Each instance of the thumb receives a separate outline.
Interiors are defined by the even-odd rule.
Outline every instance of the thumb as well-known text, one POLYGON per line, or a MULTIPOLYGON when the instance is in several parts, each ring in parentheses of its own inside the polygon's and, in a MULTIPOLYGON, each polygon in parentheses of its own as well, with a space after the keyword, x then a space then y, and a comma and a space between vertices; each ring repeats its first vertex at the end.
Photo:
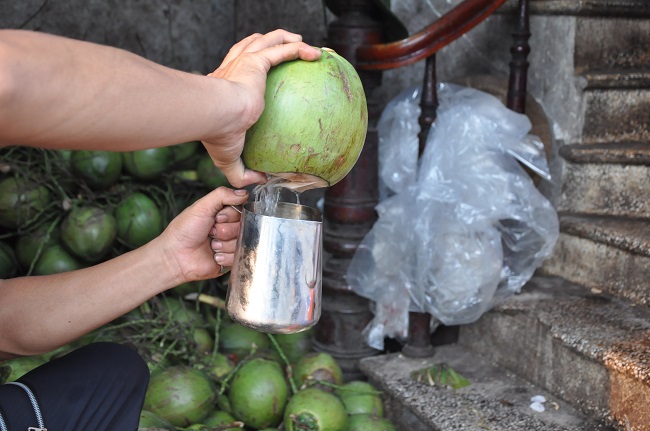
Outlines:
POLYGON ((239 158, 231 163, 224 164, 216 161, 215 164, 223 173, 233 187, 239 188, 254 184, 263 184, 267 182, 266 174, 246 168, 241 158, 239 158))

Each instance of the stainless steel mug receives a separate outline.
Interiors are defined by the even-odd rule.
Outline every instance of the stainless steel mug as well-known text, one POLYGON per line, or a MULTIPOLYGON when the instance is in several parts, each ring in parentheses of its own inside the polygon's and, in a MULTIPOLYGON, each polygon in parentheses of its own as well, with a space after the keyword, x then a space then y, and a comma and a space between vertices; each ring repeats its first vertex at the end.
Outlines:
POLYGON ((261 203, 248 203, 243 206, 241 224, 226 299, 226 308, 231 318, 238 323, 262 332, 285 334, 300 332, 313 326, 319 321, 321 311, 322 275, 322 215, 317 209, 292 203, 279 202, 271 215, 260 214, 261 203))

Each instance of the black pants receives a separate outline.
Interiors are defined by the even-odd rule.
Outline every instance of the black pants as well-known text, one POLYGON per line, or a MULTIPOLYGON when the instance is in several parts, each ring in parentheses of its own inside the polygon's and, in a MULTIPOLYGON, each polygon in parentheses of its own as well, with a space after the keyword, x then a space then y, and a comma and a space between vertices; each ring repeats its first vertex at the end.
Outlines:
MULTIPOLYGON (((145 362, 137 353, 128 347, 117 344, 100 342, 80 348, 60 358, 51 361, 24 375, 18 381, 28 386, 33 393, 40 407, 45 427, 53 431, 102 431, 131 431, 137 429, 149 378, 149 372, 145 362)), ((0 409, 9 431, 21 431, 38 426, 35 415, 27 394, 22 388, 16 385, 0 385, 0 409)))

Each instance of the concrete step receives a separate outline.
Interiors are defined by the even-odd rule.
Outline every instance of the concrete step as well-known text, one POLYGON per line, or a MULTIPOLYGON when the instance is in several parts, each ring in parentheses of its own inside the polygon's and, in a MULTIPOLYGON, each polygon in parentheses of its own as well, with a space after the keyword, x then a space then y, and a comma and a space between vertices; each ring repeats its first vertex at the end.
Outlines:
POLYGON ((560 212, 642 218, 650 216, 650 142, 614 142, 583 145, 578 144, 562 146, 558 152, 566 161, 563 180, 556 206, 560 212))
POLYGON ((614 164, 645 165, 650 166, 650 143, 646 142, 616 142, 612 143, 605 143, 586 145, 575 144, 562 146, 558 152, 564 159, 572 163, 595 164, 614 164))
MULTIPOLYGON (((614 15, 585 17, 581 17, 576 21, 574 61, 576 72, 582 73, 588 70, 622 70, 647 68, 650 52, 647 42, 650 32, 650 16, 631 12, 628 17, 618 17, 614 15), (599 35, 596 41, 594 35, 599 35)), ((650 3, 644 1, 645 7, 638 9, 641 11, 650 9, 650 3)))
POLYGON ((648 285, 650 274, 650 219, 633 219, 580 215, 571 215, 561 214, 560 219, 560 228, 561 232, 551 257, 545 261, 539 272, 548 275, 563 277, 568 280, 638 304, 650 305, 650 289, 648 285))
POLYGON ((472 348, 480 354, 562 399, 587 416, 612 425, 622 430, 650 431, 650 315, 646 307, 632 305, 619 299, 556 277, 535 276, 520 292, 481 317, 478 322, 460 327, 458 343, 472 348))
POLYGON ((619 142, 628 141, 639 142, 650 141, 650 89, 629 87, 627 82, 622 81, 626 86, 604 88, 593 88, 587 87, 584 91, 585 117, 582 132, 582 144, 593 144, 607 142, 619 142))
MULTIPOLYGON (((594 163, 565 163, 563 178, 556 206, 560 212, 645 218, 650 218, 650 166, 642 164, 604 164, 600 162, 594 163)), ((574 148, 567 151, 579 152, 583 152, 580 157, 586 154, 582 148, 578 151, 574 148)), ((593 152, 597 151, 595 146, 593 152)))
POLYGON ((370 382, 382 391, 386 414, 400 431, 550 431, 604 431, 610 427, 592 422, 558 397, 538 387, 495 365, 472 349, 458 344, 437 347, 434 356, 427 358, 410 358, 398 353, 377 356, 360 360, 360 367, 370 382), (431 384, 426 378, 419 382, 411 378, 411 373, 445 363, 470 381, 470 385, 459 389, 453 389, 431 384), (532 397, 542 395, 545 399, 543 412, 534 411, 530 406, 532 397))
MULTIPOLYGON (((627 17, 633 17, 650 16, 650 4, 645 0, 538 0, 530 0, 530 5, 531 13, 535 14, 556 15, 602 16, 600 15, 627 17)), ((517 0, 510 0, 507 6, 514 7, 517 0)))
MULTIPOLYGON (((592 89, 607 89, 612 88, 616 89, 629 88, 633 88, 646 89, 650 88, 650 71, 639 68, 620 68, 613 66, 608 69, 603 70, 592 68, 582 72, 583 77, 587 80, 587 88, 592 89)), ((650 54, 647 58, 650 59, 650 54)))

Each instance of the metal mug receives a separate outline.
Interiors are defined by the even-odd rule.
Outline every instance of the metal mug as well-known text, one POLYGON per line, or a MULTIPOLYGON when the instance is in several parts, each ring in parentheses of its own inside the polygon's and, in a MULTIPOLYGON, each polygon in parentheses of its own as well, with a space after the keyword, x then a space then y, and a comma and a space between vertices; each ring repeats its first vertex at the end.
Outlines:
POLYGON ((260 214, 261 203, 254 202, 243 205, 240 229, 226 299, 226 308, 231 318, 236 322, 262 332, 284 334, 300 332, 308 329, 318 322, 321 312, 322 278, 322 214, 317 210, 307 206, 280 201, 272 215, 260 214))

